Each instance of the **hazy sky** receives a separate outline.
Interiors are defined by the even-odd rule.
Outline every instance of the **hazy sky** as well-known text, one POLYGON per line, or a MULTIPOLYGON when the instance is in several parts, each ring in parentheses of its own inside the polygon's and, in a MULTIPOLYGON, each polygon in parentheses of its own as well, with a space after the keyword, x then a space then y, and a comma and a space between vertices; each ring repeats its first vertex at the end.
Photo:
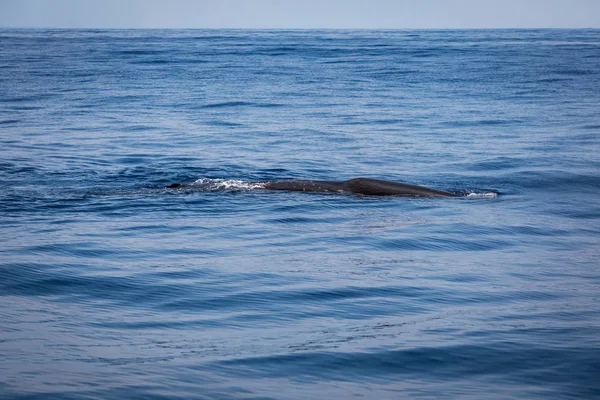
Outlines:
POLYGON ((600 27, 600 0, 0 0, 0 27, 66 27, 89 28, 397 28, 578 28, 600 27))

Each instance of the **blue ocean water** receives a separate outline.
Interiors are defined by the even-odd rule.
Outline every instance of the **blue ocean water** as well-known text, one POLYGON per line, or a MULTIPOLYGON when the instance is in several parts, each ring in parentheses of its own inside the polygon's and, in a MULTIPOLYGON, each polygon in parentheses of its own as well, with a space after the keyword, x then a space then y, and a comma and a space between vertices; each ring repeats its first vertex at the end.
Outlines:
POLYGON ((326 399, 337 398, 600 399, 600 30, 358 31, 134 30, 3 30, 0 36, 0 399, 326 399), (387 179, 473 195, 459 198, 427 199, 257 190, 252 183, 289 178, 343 180, 361 176, 387 179), (173 182, 196 182, 194 189, 166 189, 173 182))

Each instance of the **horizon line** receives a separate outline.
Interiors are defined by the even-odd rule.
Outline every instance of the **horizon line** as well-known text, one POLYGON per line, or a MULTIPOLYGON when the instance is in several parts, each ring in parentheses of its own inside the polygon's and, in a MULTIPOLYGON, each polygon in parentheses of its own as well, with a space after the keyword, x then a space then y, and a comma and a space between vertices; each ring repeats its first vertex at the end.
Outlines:
POLYGON ((0 26, 0 29, 34 29, 79 30, 251 30, 262 31, 269 30, 273 31, 284 30, 304 30, 302 31, 315 30, 346 31, 374 31, 378 30, 383 31, 406 31, 410 30, 415 31, 417 30, 422 31, 429 30, 433 31, 440 30, 522 30, 600 30, 600 27, 486 27, 468 28, 464 27, 412 28, 367 28, 363 27, 359 28, 335 28, 327 27, 323 28, 291 27, 237 27, 233 28, 221 27, 210 27, 206 28, 198 27, 71 27, 49 26, 0 26))

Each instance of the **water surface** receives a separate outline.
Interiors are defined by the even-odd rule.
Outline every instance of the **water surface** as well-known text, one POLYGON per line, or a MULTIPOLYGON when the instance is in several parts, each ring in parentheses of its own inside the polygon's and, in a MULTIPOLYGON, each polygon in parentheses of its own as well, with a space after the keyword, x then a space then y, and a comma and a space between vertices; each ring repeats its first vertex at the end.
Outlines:
POLYGON ((333 398, 590 399, 600 396, 600 309, 599 305, 600 214, 600 30, 401 31, 4 30, 0 34, 0 398, 12 399, 180 398, 185 399, 306 399, 333 398), (392 180, 475 195, 444 200, 256 190, 250 183, 281 179, 344 180, 360 176, 392 180), (199 181, 198 190, 165 189, 170 183, 199 181))

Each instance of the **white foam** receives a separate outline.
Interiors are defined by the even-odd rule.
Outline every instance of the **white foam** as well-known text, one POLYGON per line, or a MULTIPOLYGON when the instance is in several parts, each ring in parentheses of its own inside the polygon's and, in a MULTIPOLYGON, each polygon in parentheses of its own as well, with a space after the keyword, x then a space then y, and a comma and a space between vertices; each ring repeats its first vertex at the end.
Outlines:
POLYGON ((223 179, 219 179, 201 178, 192 183, 192 185, 201 187, 208 190, 247 190, 260 188, 264 188, 264 183, 248 182, 239 180, 223 179))
POLYGON ((481 193, 471 192, 466 195, 466 197, 469 197, 474 198, 472 197, 481 198, 493 198, 498 196, 498 194, 494 192, 489 192, 481 193))

